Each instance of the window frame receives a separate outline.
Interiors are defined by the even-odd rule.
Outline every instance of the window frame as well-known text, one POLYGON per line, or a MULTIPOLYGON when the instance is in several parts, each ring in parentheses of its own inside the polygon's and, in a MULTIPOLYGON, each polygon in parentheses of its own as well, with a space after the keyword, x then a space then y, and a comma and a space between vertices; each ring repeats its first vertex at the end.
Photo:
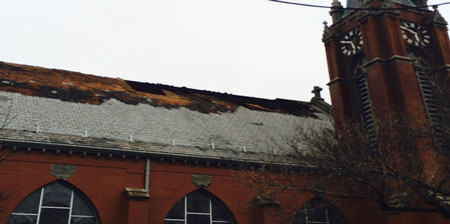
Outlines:
POLYGON ((73 218, 93 218, 95 224, 99 224, 98 214, 91 201, 81 192, 71 185, 65 183, 60 181, 56 181, 48 184, 34 191, 29 194, 19 202, 11 213, 8 219, 8 223, 12 216, 36 216, 36 224, 39 224, 41 216, 42 209, 55 209, 68 210, 69 212, 68 217, 67 224, 71 224, 73 218), (45 192, 45 188, 53 184, 59 184, 70 191, 70 202, 69 207, 63 206, 49 206, 43 205, 45 192), (39 191, 39 202, 37 210, 37 213, 30 213, 14 212, 15 209, 25 200, 35 192, 35 191, 39 191), (75 215, 71 213, 73 213, 73 209, 75 194, 77 194, 81 201, 87 205, 90 209, 93 215, 75 215))
POLYGON ((327 203, 325 200, 320 197, 315 197, 306 202, 299 210, 296 214, 292 223, 295 224, 342 224, 346 223, 343 217, 339 211, 336 207, 332 205, 327 203), (310 220, 310 215, 311 211, 324 213, 325 217, 325 221, 310 220), (332 214, 336 214, 333 216, 335 216, 333 220, 330 219, 330 211, 328 210, 333 210, 332 214), (315 205, 316 204, 315 208, 311 209, 310 206, 313 201, 315 205), (313 211, 317 209, 319 210, 317 211, 313 211))
POLYGON ((212 199, 214 196, 207 192, 201 190, 197 190, 190 193, 186 195, 181 199, 178 201, 173 205, 164 219, 164 223, 166 223, 166 221, 178 222, 182 222, 185 224, 187 224, 188 220, 188 215, 196 215, 209 216, 209 223, 212 224, 234 224, 236 223, 233 218, 230 211, 216 198, 212 199), (208 197, 209 211, 208 213, 204 212, 192 212, 188 211, 188 196, 195 192, 202 194, 207 197, 208 197), (182 200, 183 200, 184 208, 184 219, 167 218, 167 216, 177 203, 182 200), (217 206, 220 206, 228 216, 230 221, 213 220, 213 203, 218 203, 217 206), (216 201, 217 202, 212 201, 215 199, 216 201))

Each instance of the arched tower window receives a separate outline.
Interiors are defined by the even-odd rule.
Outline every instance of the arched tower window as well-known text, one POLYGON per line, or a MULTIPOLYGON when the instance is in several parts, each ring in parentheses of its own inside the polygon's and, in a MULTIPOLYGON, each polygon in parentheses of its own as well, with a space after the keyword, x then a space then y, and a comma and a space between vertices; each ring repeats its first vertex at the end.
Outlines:
POLYGON ((336 207, 330 204, 326 201, 319 197, 315 197, 306 203, 297 213, 294 219, 293 224, 345 224, 345 223, 342 217, 339 213, 336 207))
POLYGON ((353 78, 355 81, 358 98, 358 107, 360 111, 359 115, 368 128, 372 128, 374 121, 373 122, 372 108, 369 93, 367 82, 365 68, 364 70, 363 66, 366 62, 364 55, 360 55, 355 61, 352 72, 353 78))
POLYGON ((364 53, 360 52, 353 56, 350 60, 346 65, 346 71, 345 77, 349 87, 350 101, 353 112, 353 117, 351 118, 356 121, 360 121, 365 127, 369 135, 370 147, 374 149, 374 151, 377 146, 377 134, 375 128, 375 122, 372 104, 367 81, 367 75, 365 67, 364 67, 367 62, 364 53))
POLYGON ((227 208, 215 197, 209 193, 203 190, 197 190, 187 195, 177 202, 169 212, 165 219, 164 224, 231 224, 235 223, 233 220, 231 215, 227 208))
POLYGON ((375 121, 372 108, 372 104, 370 99, 369 90, 367 82, 366 72, 363 66, 366 62, 365 58, 363 54, 356 58, 353 68, 353 73, 356 86, 356 90, 358 94, 358 102, 360 113, 360 119, 364 124, 368 132, 370 144, 371 149, 375 149, 377 146, 377 134, 375 130, 375 121))
POLYGON ((365 55, 362 53, 358 53, 352 57, 348 59, 349 63, 345 64, 346 70, 345 81, 349 87, 350 101, 353 112, 353 119, 358 120, 365 123, 367 127, 373 126, 373 120, 372 109, 367 82, 366 73, 364 66, 366 64, 365 55))
POLYGON ((53 182, 33 192, 20 202, 18 206, 14 209, 9 218, 7 224, 97 224, 98 222, 97 215, 92 205, 86 197, 67 183, 63 182, 53 182))

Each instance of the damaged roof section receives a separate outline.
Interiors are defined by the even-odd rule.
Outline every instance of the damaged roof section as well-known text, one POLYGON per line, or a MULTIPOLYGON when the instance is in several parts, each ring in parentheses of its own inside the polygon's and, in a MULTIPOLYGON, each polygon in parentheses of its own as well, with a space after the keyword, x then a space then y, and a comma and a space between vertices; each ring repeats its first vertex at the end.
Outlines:
POLYGON ((58 99, 62 101, 99 105, 110 99, 115 99, 126 104, 148 104, 156 107, 175 108, 183 107, 197 112, 206 113, 235 112, 239 106, 252 110, 281 113, 316 118, 315 113, 319 112, 310 103, 280 99, 270 100, 258 98, 240 96, 215 92, 191 89, 183 87, 182 88, 159 84, 154 84, 123 80, 118 78, 110 78, 84 74, 76 72, 0 62, 0 91, 13 92, 20 93, 24 95, 58 99))

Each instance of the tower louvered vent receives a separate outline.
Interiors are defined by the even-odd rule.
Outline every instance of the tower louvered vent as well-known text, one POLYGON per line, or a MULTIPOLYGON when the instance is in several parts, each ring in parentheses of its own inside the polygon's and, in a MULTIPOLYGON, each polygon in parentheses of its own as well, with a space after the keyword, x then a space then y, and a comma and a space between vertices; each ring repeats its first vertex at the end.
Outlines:
POLYGON ((360 97, 361 111, 362 119, 364 122, 367 129, 369 135, 369 139, 371 146, 372 147, 376 147, 377 141, 376 133, 375 131, 374 122, 371 103, 367 84, 366 79, 364 73, 361 72, 360 71, 356 77, 356 80, 360 97))
POLYGON ((429 72, 421 71, 416 72, 417 76, 418 83, 422 93, 422 96, 425 107, 426 113, 432 128, 435 134, 434 136, 434 140, 438 147, 445 142, 446 137, 444 133, 441 128, 440 119, 441 119, 440 114, 441 113, 439 109, 438 103, 436 100, 435 95, 433 90, 433 86, 429 76, 429 72))
POLYGON ((419 85, 422 91, 423 99, 424 100, 430 121, 430 123, 434 126, 439 124, 439 109, 436 102, 433 92, 433 87, 431 82, 429 78, 426 74, 422 72, 418 72, 417 75, 419 85))
POLYGON ((445 134, 441 127, 442 127, 440 122, 442 118, 441 115, 442 111, 440 111, 439 107, 439 103, 441 103, 437 101, 432 80, 432 71, 431 67, 424 58, 420 56, 420 54, 416 52, 410 51, 409 55, 413 60, 414 70, 416 71, 417 81, 422 94, 422 97, 428 119, 432 128, 434 132, 434 141, 438 148, 444 143, 447 136, 445 134))

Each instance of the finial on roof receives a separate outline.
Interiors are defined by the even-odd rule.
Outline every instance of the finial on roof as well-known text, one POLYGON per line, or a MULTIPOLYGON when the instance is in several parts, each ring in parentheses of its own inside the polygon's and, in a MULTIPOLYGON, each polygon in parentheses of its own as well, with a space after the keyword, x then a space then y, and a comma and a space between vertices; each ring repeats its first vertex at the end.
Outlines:
POLYGON ((445 27, 448 25, 448 24, 441 14, 440 13, 438 9, 438 6, 434 5, 433 7, 434 11, 433 12, 427 19, 427 24, 434 24, 439 25, 445 27))
POLYGON ((325 21, 323 22, 324 28, 322 40, 322 41, 326 42, 324 41, 328 39, 332 36, 332 33, 329 26, 328 27, 328 23, 325 21))
POLYGON ((333 0, 332 4, 332 8, 330 12, 329 12, 332 17, 333 24, 334 23, 335 23, 340 20, 341 20, 344 12, 344 9, 341 3, 337 0, 333 0))
POLYGON ((321 91, 323 90, 322 88, 318 86, 314 86, 313 90, 311 91, 314 95, 311 99, 311 101, 310 101, 315 107, 317 109, 328 114, 331 114, 331 105, 328 104, 321 96, 321 91))
POLYGON ((341 2, 337 0, 333 0, 332 5, 332 7, 342 7, 342 6, 341 2))
POLYGON ((313 90, 311 91, 314 95, 313 99, 316 100, 324 100, 321 96, 320 92, 323 90, 323 89, 318 86, 314 86, 313 90))

